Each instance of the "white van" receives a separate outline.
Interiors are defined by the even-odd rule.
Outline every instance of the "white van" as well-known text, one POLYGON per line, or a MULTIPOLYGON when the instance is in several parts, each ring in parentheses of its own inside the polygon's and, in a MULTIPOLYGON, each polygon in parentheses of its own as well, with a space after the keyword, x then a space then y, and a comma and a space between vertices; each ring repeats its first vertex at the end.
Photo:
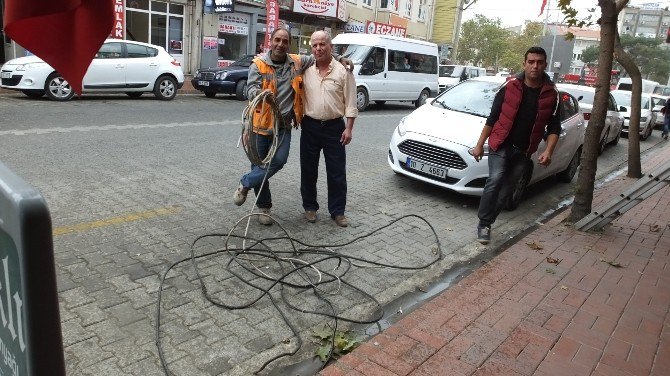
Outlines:
POLYGON ((436 44, 423 41, 391 36, 373 34, 345 33, 332 38, 333 51, 352 60, 355 66, 353 72, 357 85, 357 108, 362 112, 372 100, 381 105, 389 100, 398 101, 412 101, 418 107, 424 104, 427 98, 438 94, 438 48, 436 44))
MULTIPOLYGON (((642 93, 646 93, 650 94, 654 93, 657 87, 660 86, 658 82, 653 81, 644 79, 642 79, 642 93)), ((618 83, 617 82, 616 90, 621 90, 632 91, 632 81, 630 77, 624 77, 620 79, 618 83)))
POLYGON ((481 67, 458 65, 439 65, 439 88, 440 92, 445 90, 462 81, 475 77, 487 76, 486 69, 481 67))

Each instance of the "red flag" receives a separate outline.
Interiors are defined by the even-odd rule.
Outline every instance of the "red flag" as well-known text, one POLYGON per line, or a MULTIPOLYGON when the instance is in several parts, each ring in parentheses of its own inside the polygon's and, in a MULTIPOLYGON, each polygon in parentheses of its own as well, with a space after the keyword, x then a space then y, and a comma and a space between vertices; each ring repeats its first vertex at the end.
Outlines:
POLYGON ((542 1, 541 10, 538 16, 539 16, 540 14, 541 16, 544 11, 545 7, 547 3, 547 0, 544 0, 542 1))
POLYGON ((76 93, 81 94, 82 88, 82 80, 93 58, 112 29, 114 20, 114 4, 112 0, 5 0, 5 33, 20 45, 45 61, 61 74, 69 83, 76 93))

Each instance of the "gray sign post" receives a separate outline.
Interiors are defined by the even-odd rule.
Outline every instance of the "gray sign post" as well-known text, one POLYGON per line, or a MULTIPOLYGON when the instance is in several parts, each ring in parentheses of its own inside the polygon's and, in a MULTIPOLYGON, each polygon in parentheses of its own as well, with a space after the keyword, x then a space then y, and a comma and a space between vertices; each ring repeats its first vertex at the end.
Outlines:
POLYGON ((0 162, 0 375, 7 376, 40 375, 65 375, 64 360, 54 259, 51 220, 46 203, 38 192, 6 167, 0 162))

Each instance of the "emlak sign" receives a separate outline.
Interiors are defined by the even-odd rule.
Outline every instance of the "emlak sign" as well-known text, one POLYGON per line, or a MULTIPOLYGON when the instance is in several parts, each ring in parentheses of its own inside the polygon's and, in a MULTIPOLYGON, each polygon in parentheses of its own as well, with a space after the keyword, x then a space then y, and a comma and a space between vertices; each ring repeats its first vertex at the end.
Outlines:
POLYGON ((406 28, 377 22, 373 21, 367 21, 365 31, 369 34, 377 34, 394 36, 399 37, 406 37, 406 28))
POLYGON ((110 36, 110 37, 116 39, 124 39, 125 27, 125 21, 124 19, 125 15, 124 0, 114 0, 114 27, 110 36))
POLYGON ((295 0, 294 3, 293 11, 297 13, 309 14, 313 15, 330 17, 334 18, 338 16, 338 0, 295 0))

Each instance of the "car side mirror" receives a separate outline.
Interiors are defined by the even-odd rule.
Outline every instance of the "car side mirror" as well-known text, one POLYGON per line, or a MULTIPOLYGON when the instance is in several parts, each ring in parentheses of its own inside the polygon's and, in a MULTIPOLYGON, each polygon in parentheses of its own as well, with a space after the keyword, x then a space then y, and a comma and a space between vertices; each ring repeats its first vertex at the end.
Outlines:
POLYGON ((618 111, 621 112, 625 112, 628 110, 623 106, 619 106, 619 107, 618 111))

